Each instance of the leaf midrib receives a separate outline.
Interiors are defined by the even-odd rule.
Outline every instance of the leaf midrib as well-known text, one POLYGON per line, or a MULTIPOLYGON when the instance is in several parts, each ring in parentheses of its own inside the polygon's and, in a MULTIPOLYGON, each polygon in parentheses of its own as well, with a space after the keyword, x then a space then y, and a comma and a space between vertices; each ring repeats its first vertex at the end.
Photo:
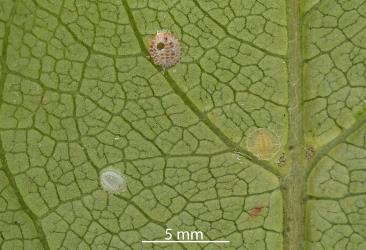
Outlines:
POLYGON ((305 203, 304 199, 305 195, 305 177, 304 154, 303 150, 304 146, 303 120, 302 91, 303 87, 302 74, 302 67, 303 63, 301 41, 301 29, 300 0, 287 0, 287 7, 288 55, 288 75, 289 97, 289 107, 288 111, 289 117, 289 138, 287 147, 289 151, 290 167, 288 175, 283 179, 281 188, 284 204, 284 249, 289 250, 300 250, 304 249, 304 239, 305 203))

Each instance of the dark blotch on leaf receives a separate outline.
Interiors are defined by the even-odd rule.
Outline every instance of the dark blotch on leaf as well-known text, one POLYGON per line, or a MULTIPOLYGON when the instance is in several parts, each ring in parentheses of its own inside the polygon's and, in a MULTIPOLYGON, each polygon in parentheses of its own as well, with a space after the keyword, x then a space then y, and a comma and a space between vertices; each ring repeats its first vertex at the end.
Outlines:
POLYGON ((157 44, 157 49, 160 50, 164 49, 165 46, 164 43, 161 42, 157 44))

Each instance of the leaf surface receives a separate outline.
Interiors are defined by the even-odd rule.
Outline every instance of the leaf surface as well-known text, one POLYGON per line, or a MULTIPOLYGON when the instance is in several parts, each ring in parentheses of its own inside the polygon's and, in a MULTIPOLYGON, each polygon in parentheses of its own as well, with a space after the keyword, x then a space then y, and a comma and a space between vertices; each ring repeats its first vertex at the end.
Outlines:
POLYGON ((342 249, 353 250, 366 248, 366 47, 366 4, 363 0, 341 1, 332 0, 208 1, 143 1, 121 0, 100 1, 78 0, 0 0, 0 249, 256 249, 342 249), (149 42, 158 30, 169 30, 181 41, 183 49, 182 61, 171 69, 163 70, 148 57, 149 42), (143 244, 141 240, 164 240, 167 227, 171 228, 176 240, 178 231, 202 231, 206 240, 229 240, 230 244, 143 244), (252 148, 266 149, 270 140, 264 137, 259 147, 248 147, 247 139, 260 128, 266 128, 280 146, 274 157, 265 160, 252 148), (109 168, 121 173, 127 186, 122 192, 112 194, 103 190, 100 181, 101 173, 109 168))

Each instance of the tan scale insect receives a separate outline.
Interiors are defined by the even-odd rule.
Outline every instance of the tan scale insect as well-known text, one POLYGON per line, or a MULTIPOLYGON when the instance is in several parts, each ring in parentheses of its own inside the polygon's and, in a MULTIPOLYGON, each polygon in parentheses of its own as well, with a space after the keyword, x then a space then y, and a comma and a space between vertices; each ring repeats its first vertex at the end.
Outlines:
POLYGON ((254 131, 248 136, 247 141, 247 147, 250 152, 251 152, 260 159, 265 160, 269 160, 275 156, 278 152, 281 146, 281 144, 280 140, 277 135, 272 132, 271 130, 264 128, 259 128, 254 131))
POLYGON ((155 64, 161 66, 165 69, 169 68, 179 63, 182 55, 182 48, 180 43, 178 39, 174 35, 167 31, 158 31, 154 38, 150 41, 149 52, 150 56, 155 64))

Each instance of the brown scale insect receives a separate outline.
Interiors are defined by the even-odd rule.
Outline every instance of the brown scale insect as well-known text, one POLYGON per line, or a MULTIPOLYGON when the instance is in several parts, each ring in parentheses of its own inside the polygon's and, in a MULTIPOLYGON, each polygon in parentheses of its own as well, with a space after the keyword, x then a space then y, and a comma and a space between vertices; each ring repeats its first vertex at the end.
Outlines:
POLYGON ((165 31, 158 31, 154 38, 150 41, 149 53, 154 63, 154 64, 162 66, 164 70, 165 69, 169 68, 175 65, 180 62, 182 51, 181 45, 178 39, 173 35, 169 32, 165 31))
POLYGON ((285 153, 282 153, 280 157, 278 158, 277 162, 276 162, 279 167, 285 166, 286 164, 287 159, 285 153))
POLYGON ((310 145, 308 146, 307 147, 305 152, 305 156, 306 160, 310 161, 314 156, 315 155, 315 151, 314 146, 310 145))

